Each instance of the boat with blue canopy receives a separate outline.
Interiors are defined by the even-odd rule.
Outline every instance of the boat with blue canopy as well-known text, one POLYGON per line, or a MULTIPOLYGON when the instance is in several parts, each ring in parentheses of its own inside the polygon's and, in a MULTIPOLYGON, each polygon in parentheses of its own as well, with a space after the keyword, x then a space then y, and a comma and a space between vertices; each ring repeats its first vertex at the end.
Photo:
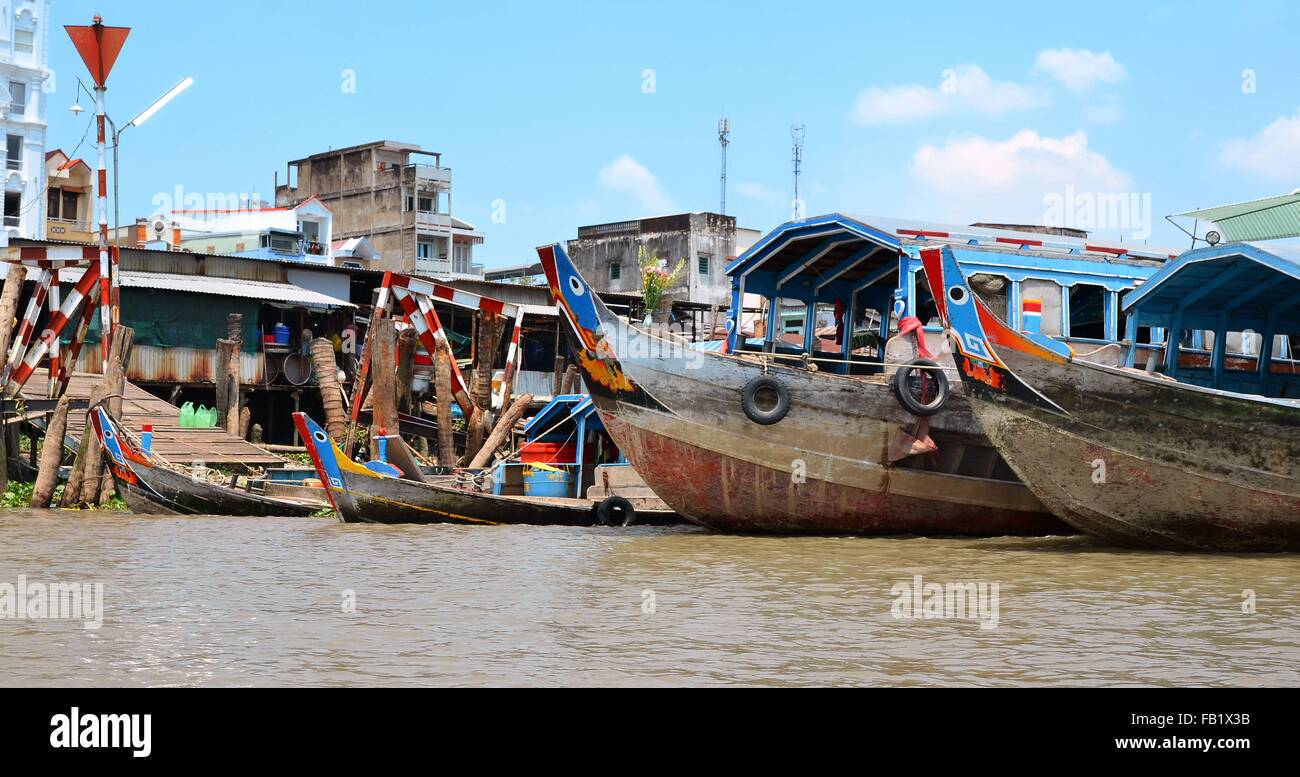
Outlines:
POLYGON ((927 277, 948 333, 973 412, 987 435, 1020 478, 1054 513, 1078 529, 1118 544, 1161 549, 1223 551, 1300 551, 1300 387, 1290 349, 1300 336, 1300 251, 1289 245, 1244 242, 1213 245, 1183 253, 1122 299, 1126 336, 1124 365, 1112 366, 1082 360, 1068 344, 1021 330, 1000 318, 973 292, 953 250, 938 246, 921 252, 927 277), (1140 330, 1150 331, 1165 347, 1142 346, 1140 330))

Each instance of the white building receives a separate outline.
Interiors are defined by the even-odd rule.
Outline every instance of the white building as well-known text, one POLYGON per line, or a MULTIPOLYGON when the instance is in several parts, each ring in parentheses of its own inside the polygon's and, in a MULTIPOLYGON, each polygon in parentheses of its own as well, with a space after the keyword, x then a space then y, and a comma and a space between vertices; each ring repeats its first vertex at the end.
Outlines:
POLYGON ((49 25, 47 0, 0 0, 0 118, 5 138, 4 200, 3 207, 4 237, 46 238, 45 168, 46 99, 53 82, 48 66, 49 25))
MULTIPOLYGON (((145 229, 161 233, 145 237, 144 242, 161 241, 173 244, 179 236, 179 248, 205 254, 223 254, 330 265, 334 265, 333 213, 318 198, 312 197, 291 207, 272 207, 256 201, 246 208, 226 210, 183 210, 160 214, 142 225, 145 229)), ((349 261, 367 260, 363 251, 346 255, 349 261)))

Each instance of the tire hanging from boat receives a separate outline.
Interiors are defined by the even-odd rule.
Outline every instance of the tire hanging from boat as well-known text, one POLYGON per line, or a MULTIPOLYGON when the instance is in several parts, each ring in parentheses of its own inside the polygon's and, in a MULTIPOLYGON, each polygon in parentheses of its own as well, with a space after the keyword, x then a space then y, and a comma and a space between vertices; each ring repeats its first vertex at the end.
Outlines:
POLYGON ((633 525, 636 519, 636 510, 629 500, 623 497, 615 495, 607 497, 599 503, 596 509, 597 520, 602 526, 613 527, 627 527, 633 525))
POLYGON ((763 425, 772 425, 782 420, 789 412, 791 401, 789 389, 782 381, 769 376, 760 376, 749 381, 743 388, 741 402, 744 413, 754 422, 763 425), (760 391, 769 391, 775 395, 775 403, 772 407, 765 409, 758 407, 756 399, 760 391))
POLYGON ((923 358, 915 358, 898 368, 891 380, 891 385, 897 399, 908 412, 920 417, 927 417, 938 413, 946 403, 951 391, 947 377, 940 365, 931 360, 923 358), (934 384, 934 396, 928 402, 924 402, 913 393, 912 377, 917 379, 921 393, 929 382, 934 384))

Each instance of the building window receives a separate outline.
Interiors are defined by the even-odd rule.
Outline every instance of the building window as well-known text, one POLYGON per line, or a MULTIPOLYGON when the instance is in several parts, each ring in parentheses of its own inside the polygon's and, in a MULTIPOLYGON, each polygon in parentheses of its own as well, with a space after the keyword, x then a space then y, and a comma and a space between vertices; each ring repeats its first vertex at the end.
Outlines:
POLYGON ((420 197, 418 200, 418 208, 419 212, 427 213, 431 213, 435 212, 434 201, 432 197, 420 197))
POLYGON ((9 81, 10 104, 9 113, 14 116, 23 118, 26 114, 26 100, 27 92, 25 83, 16 81, 9 81))
POLYGON ((432 242, 420 241, 417 244, 417 259, 426 259, 426 260, 434 258, 434 245, 432 242))
POLYGON ((618 281, 621 277, 621 262, 612 262, 609 267, 609 281, 618 281))
POLYGON ((17 192, 6 192, 4 202, 4 225, 7 227, 16 227, 20 226, 21 212, 21 194, 17 192))
POLYGON ((15 34, 15 51, 19 53, 34 53, 34 34, 32 30, 18 29, 15 34))
POLYGON ((710 273, 711 257, 707 255, 700 255, 698 258, 698 274, 702 276, 708 276, 710 273))
POLYGON ((10 134, 7 137, 7 168, 10 170, 22 170, 23 136, 10 134))

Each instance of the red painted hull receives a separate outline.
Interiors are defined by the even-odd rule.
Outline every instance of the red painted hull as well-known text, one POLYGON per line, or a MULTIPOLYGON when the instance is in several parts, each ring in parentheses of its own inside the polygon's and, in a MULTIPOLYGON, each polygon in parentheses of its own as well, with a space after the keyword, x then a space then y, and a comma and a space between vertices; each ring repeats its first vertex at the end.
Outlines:
POLYGON ((699 525, 725 532, 803 534, 911 534, 982 536, 1068 534, 1073 530, 1042 510, 1019 510, 955 505, 950 501, 937 501, 851 487, 811 478, 793 485, 789 473, 702 448, 628 424, 608 412, 600 412, 607 428, 645 482, 668 504, 678 506, 683 515, 699 525))

